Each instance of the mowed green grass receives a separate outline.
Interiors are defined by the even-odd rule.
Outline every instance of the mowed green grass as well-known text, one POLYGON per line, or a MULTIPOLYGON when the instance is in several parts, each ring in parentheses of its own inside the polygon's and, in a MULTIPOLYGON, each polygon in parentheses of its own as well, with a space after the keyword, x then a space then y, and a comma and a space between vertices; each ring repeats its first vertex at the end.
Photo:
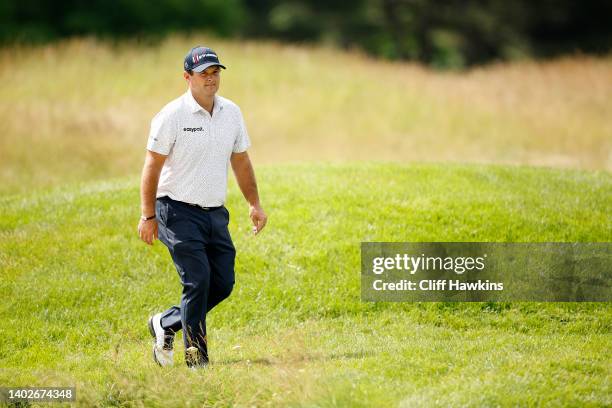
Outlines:
POLYGON ((259 166, 258 175, 263 202, 270 216, 268 227, 258 237, 252 237, 243 199, 232 182, 227 206, 231 212, 230 228, 238 251, 236 284, 233 294, 208 316, 211 368, 193 373, 183 366, 181 340, 177 341, 177 366, 169 369, 158 368, 151 359, 151 340, 145 324, 149 315, 178 302, 181 287, 168 253, 160 242, 149 248, 137 239, 136 224, 139 214, 138 178, 134 177, 73 185, 0 199, 0 385, 76 386, 80 406, 407 406, 610 406, 612 402, 612 312, 608 303, 365 303, 360 301, 360 241, 610 241, 612 237, 612 177, 610 173, 497 166, 363 163, 342 165, 322 164, 259 166))

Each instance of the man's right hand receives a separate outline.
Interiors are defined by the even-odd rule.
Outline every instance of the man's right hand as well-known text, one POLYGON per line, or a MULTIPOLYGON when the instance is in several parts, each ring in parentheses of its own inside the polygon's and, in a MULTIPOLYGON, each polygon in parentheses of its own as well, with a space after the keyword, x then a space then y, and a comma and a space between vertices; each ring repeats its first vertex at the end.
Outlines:
POLYGON ((141 240, 150 245, 152 245, 155 239, 158 239, 158 224, 156 219, 144 220, 141 219, 138 225, 138 232, 141 240))

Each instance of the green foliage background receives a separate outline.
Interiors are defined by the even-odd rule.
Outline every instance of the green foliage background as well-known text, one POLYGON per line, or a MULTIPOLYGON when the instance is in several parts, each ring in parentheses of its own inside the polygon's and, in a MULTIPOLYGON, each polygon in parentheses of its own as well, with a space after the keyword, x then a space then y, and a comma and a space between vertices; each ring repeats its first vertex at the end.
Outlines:
POLYGON ((377 56, 393 59, 412 59, 438 67, 462 67, 502 59, 514 59, 528 56, 545 57, 574 52, 609 53, 612 43, 612 27, 607 20, 612 13, 612 3, 595 0, 578 1, 480 0, 457 1, 429 0, 365 0, 343 1, 306 0, 296 1, 272 0, 163 0, 152 2, 137 0, 84 1, 72 0, 53 2, 42 0, 4 0, 0 6, 0 42, 34 42, 47 41, 67 36, 90 35, 115 38, 137 36, 155 40, 171 32, 205 31, 220 36, 243 38, 274 38, 282 41, 323 42, 345 48, 357 47, 377 56))

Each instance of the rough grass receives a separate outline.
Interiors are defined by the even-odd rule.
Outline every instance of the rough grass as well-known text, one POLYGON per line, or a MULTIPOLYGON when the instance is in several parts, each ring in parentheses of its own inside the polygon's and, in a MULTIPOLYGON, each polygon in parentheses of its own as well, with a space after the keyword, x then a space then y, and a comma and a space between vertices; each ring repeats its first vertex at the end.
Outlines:
POLYGON ((150 340, 146 325, 148 315, 178 302, 180 288, 176 273, 163 244, 148 247, 137 239, 135 224, 139 215, 138 180, 134 177, 66 186, 0 198, 0 385, 76 385, 79 406, 445 406, 611 406, 612 313, 608 303, 561 304, 525 303, 364 303, 360 301, 359 242, 367 241, 611 241, 612 181, 610 173, 497 166, 364 164, 314 164, 261 166, 258 175, 270 223, 259 237, 250 236, 245 205, 233 183, 230 190, 231 230, 238 252, 235 292, 208 317, 212 364, 209 370, 191 373, 182 363, 182 343, 177 341, 177 367, 159 370, 150 357, 150 340))
POLYGON ((186 51, 196 42, 214 46, 229 69, 224 71, 220 93, 241 105, 253 142, 252 154, 258 163, 322 160, 448 161, 525 164, 612 170, 611 142, 612 138, 612 58, 573 57, 549 62, 525 62, 495 65, 462 73, 440 73, 412 64, 389 63, 331 49, 283 46, 268 43, 230 42, 199 36, 187 38, 175 37, 153 46, 131 42, 112 45, 91 40, 73 40, 45 46, 0 49, 0 59, 0 189, 2 193, 83 180, 122 176, 136 173, 141 166, 150 119, 166 103, 185 90, 180 64, 186 51))

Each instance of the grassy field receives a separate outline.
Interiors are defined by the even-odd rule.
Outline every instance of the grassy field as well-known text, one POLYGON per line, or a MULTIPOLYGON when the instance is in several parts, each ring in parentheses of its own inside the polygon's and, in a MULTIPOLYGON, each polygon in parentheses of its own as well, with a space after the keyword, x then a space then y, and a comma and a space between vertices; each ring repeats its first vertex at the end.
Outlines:
POLYGON ((285 46, 270 43, 230 42, 202 37, 174 37, 156 45, 125 42, 114 45, 83 39, 36 47, 0 48, 0 310, 0 386, 77 386, 78 406, 319 406, 323 407, 368 406, 612 406, 612 307, 607 303, 367 303, 360 300, 360 241, 557 241, 608 242, 612 240, 612 103, 612 58, 573 57, 554 61, 501 64, 460 73, 431 71, 417 65, 383 62, 329 49, 285 46), (138 184, 150 119, 168 101, 184 91, 180 63, 188 47, 198 43, 213 45, 226 65, 220 93, 241 105, 253 144, 251 151, 269 224, 261 235, 252 237, 243 199, 232 181, 227 205, 232 213, 230 227, 238 251, 237 281, 233 294, 208 316, 211 369, 192 373, 182 363, 182 341, 177 340, 177 367, 162 370, 152 362, 147 316, 178 302, 181 290, 176 271, 163 244, 146 247, 136 235, 139 206, 138 184))
POLYGON ((294 47, 252 42, 230 42, 203 37, 175 37, 155 46, 124 42, 113 46, 91 40, 77 40, 44 46, 0 49, 0 169, 0 192, 24 192, 30 188, 133 174, 140 170, 150 119, 165 103, 184 92, 185 84, 181 76, 182 58, 194 43, 213 45, 229 69, 223 72, 220 94, 237 102, 242 108, 254 143, 252 153, 257 163, 273 164, 300 161, 333 161, 378 160, 404 162, 430 161, 522 164, 612 170, 612 103, 612 58, 573 57, 544 63, 528 62, 495 65, 462 73, 434 72, 413 64, 390 63, 369 59, 362 55, 321 48, 294 47))
POLYGON ((177 341, 178 367, 160 370, 152 360, 146 321, 148 315, 178 302, 180 288, 176 273, 163 244, 148 247, 137 239, 135 222, 138 216, 138 177, 82 183, 0 199, 0 292, 3 300, 0 306, 0 385, 77 385, 79 405, 84 406, 361 406, 608 406, 612 404, 611 309, 607 303, 560 304, 556 303, 361 303, 359 245, 360 241, 611 241, 612 177, 609 173, 484 165, 392 164, 362 163, 349 165, 315 164, 262 166, 258 174, 271 219, 265 232, 256 238, 250 235, 245 203, 232 182, 228 203, 232 216, 230 226, 238 251, 235 293, 208 316, 212 363, 209 370, 193 373, 182 365, 182 341, 177 341))

